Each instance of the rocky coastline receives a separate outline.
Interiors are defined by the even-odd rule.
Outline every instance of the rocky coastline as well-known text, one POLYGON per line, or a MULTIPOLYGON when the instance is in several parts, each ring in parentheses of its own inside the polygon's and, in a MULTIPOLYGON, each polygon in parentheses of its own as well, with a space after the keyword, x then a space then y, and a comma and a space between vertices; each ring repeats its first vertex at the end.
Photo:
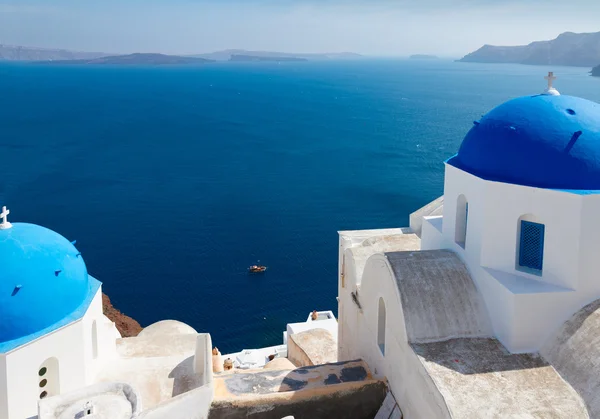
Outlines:
POLYGON ((102 296, 103 314, 115 324, 122 337, 135 337, 141 332, 142 328, 140 324, 134 319, 124 314, 113 306, 108 296, 103 293, 102 296))

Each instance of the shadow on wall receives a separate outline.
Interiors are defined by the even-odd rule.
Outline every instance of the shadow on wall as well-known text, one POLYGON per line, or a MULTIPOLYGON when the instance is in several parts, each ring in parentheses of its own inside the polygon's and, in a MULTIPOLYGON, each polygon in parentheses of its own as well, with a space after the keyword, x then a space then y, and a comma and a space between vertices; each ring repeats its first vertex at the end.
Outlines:
POLYGON ((174 380, 173 382, 172 397, 175 397, 181 394, 188 392, 204 385, 204 378, 202 375, 194 373, 194 356, 190 356, 182 361, 170 372, 168 377, 174 380))

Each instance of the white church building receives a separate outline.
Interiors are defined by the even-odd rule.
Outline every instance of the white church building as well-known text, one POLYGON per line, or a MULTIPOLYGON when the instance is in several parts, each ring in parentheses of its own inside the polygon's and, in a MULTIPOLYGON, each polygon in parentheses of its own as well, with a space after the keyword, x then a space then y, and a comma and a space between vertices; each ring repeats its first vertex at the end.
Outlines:
POLYGON ((445 162, 444 195, 412 215, 410 227, 402 229, 340 232, 338 359, 364 359, 375 373, 386 377, 405 418, 600 418, 600 261, 600 104, 579 98, 562 95, 552 86, 553 73, 548 74, 548 88, 541 94, 513 99, 499 106, 474 123, 456 154, 445 162))
POLYGON ((88 274, 83 258, 73 242, 46 228, 34 224, 8 222, 9 211, 4 207, 0 215, 0 332, 0 419, 57 418, 123 419, 140 418, 191 417, 176 413, 188 409, 190 397, 196 402, 195 413, 207 412, 212 398, 211 340, 209 334, 199 334, 189 326, 175 321, 158 322, 146 328, 135 338, 122 339, 114 323, 103 315, 101 283, 88 274), (185 380, 186 384, 177 386, 177 382, 185 380), (172 398, 185 392, 181 398, 172 398))

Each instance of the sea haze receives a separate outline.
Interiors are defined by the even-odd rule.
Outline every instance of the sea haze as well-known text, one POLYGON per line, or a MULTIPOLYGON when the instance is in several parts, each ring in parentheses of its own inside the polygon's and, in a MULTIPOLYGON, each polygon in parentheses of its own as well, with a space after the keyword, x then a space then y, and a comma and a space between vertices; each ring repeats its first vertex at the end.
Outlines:
POLYGON ((214 345, 226 352, 281 343, 286 322, 304 321, 311 309, 336 310, 338 230, 407 226, 409 213, 443 193, 443 161, 454 154, 473 121, 499 103, 516 96, 543 92, 546 83, 543 77, 549 69, 557 74, 556 87, 563 93, 600 101, 600 80, 588 76, 586 69, 459 63, 447 61, 364 61, 349 62, 215 63, 199 67, 103 67, 0 64, 0 202, 11 208, 11 220, 42 224, 77 242, 91 274, 99 279, 116 307, 146 325, 162 319, 178 319, 212 335, 214 345), (264 275, 249 276, 245 268, 259 261, 270 268, 264 275))

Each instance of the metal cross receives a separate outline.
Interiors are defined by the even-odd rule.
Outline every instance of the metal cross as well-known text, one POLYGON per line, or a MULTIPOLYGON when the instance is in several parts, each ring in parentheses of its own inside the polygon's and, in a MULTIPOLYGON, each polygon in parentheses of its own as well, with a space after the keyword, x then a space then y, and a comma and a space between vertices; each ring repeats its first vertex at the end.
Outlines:
POLYGON ((549 72, 547 76, 543 77, 548 81, 548 90, 554 89, 553 88, 552 84, 554 80, 556 80, 557 77, 554 76, 553 72, 549 72))

